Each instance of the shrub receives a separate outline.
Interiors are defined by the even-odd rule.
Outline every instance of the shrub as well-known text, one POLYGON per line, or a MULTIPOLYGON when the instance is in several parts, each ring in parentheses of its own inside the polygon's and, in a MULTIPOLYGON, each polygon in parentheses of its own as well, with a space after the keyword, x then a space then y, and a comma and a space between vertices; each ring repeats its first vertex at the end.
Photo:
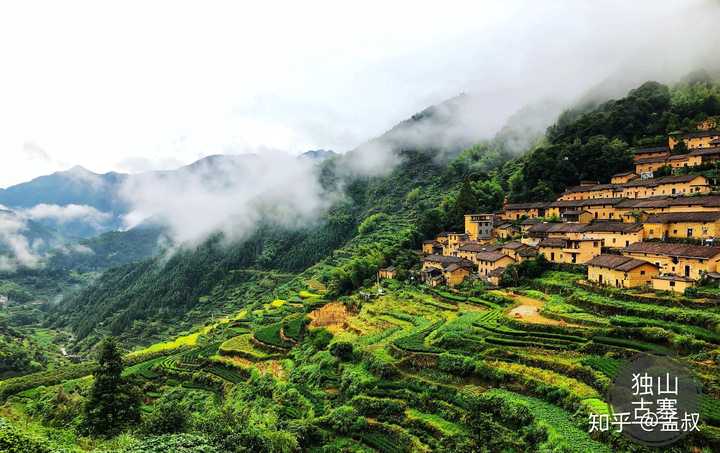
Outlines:
POLYGON ((4 453, 51 453, 54 451, 43 442, 35 439, 21 432, 0 417, 0 451, 4 453))
POLYGON ((329 344, 333 337, 332 333, 326 329, 322 328, 318 329, 310 330, 310 337, 313 347, 317 350, 323 350, 327 348, 329 344))
POLYGON ((373 397, 364 395, 357 395, 349 403, 362 414, 366 416, 384 416, 386 417, 402 415, 407 408, 407 404, 405 401, 398 399, 373 397))
POLYGON ((358 227, 358 233, 362 235, 373 231, 384 221, 388 218, 387 214, 383 213, 376 213, 367 217, 362 221, 358 227))
POLYGON ((181 390, 174 389, 169 392, 164 394, 155 404, 155 408, 143 421, 141 431, 146 434, 154 435, 178 433, 185 431, 188 423, 188 410, 182 403, 183 396, 181 390))
POLYGON ((332 410, 326 417, 328 425, 337 433, 346 435, 353 433, 362 432, 366 426, 367 422, 364 417, 360 416, 357 410, 351 406, 341 406, 332 410))
POLYGON ((339 341, 341 342, 336 342, 330 345, 330 351, 333 355, 341 360, 345 361, 352 360, 354 356, 354 348, 352 343, 343 341, 339 341))

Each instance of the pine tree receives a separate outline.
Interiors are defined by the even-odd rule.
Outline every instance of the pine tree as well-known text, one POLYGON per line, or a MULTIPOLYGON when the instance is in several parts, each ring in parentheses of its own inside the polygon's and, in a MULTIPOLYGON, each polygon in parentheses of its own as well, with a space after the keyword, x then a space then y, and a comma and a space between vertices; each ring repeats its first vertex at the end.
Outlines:
POLYGON ((85 406, 85 426, 91 434, 109 437, 118 433, 128 424, 139 420, 139 409, 140 401, 138 393, 122 378, 123 364, 121 354, 114 338, 108 337, 100 345, 98 364, 94 372, 94 381, 89 398, 85 406))
POLYGON ((448 213, 448 225, 452 230, 463 231, 464 227, 464 215, 472 213, 477 209, 478 201, 472 189, 469 179, 466 178, 464 181, 452 206, 448 213))

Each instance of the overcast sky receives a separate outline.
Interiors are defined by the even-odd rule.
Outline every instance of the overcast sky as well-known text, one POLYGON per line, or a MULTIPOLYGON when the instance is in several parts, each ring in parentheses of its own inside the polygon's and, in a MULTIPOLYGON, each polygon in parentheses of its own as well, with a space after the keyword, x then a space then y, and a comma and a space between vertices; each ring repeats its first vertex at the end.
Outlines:
POLYGON ((320 148, 347 151, 427 106, 466 91, 487 98, 487 109, 478 116, 477 129, 490 135, 502 125, 507 116, 528 103, 547 97, 567 101, 610 76, 669 78, 718 57, 720 5, 716 0, 499 1, 437 2, 408 1, 320 2, 189 2, 173 1, 112 2, 94 1, 4 2, 0 8, 0 188, 78 164, 96 172, 117 171, 128 172, 172 168, 211 154, 257 152, 270 149, 294 153, 320 148))

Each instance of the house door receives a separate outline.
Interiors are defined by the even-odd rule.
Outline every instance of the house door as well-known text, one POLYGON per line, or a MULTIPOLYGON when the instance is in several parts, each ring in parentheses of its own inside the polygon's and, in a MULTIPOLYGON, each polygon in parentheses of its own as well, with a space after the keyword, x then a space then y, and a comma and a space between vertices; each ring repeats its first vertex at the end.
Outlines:
POLYGON ((690 277, 690 266, 688 265, 687 264, 684 268, 684 273, 685 277, 690 277))
POLYGON ((687 237, 690 238, 693 236, 693 230, 692 228, 688 228, 687 231, 687 237))
POLYGON ((600 274, 598 279, 601 284, 603 283, 603 276, 604 275, 600 274))

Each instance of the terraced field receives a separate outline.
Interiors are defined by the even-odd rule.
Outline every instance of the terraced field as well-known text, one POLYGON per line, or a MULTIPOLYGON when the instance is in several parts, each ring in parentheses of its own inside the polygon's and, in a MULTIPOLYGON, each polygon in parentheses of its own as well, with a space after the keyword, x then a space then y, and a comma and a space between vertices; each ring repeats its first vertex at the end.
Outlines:
MULTIPOLYGON (((326 309, 315 293, 286 296, 287 303, 265 304, 247 317, 194 336, 194 345, 180 340, 174 349, 158 348, 159 355, 135 362, 124 374, 147 387, 145 411, 152 413, 156 399, 173 386, 205 391, 219 398, 238 389, 255 395, 253 373, 268 376, 284 389, 293 388, 293 403, 286 404, 282 414, 292 423, 315 423, 324 435, 333 437, 336 448, 352 448, 356 451, 473 451, 481 446, 492 451, 607 451, 628 449, 622 437, 591 438, 587 433, 588 413, 606 413, 609 409, 602 397, 621 366, 639 352, 673 354, 686 359, 689 366, 707 362, 720 344, 714 312, 699 313, 696 308, 656 307, 596 294, 563 283, 567 276, 551 274, 535 282, 536 287, 550 287, 544 292, 529 288, 514 288, 513 294, 495 291, 464 294, 395 283, 380 297, 365 301, 353 296, 326 309), (342 418, 335 410, 362 418, 362 428, 347 430, 333 421, 342 418), (517 307, 533 306, 532 316, 515 317, 517 307), (633 314, 621 314, 622 307, 629 307, 633 314), (677 320, 687 315, 688 323, 677 320)), ((718 377, 706 371, 698 374, 710 392, 702 398, 702 414, 706 429, 686 446, 719 447, 713 433, 720 429, 720 406, 718 377)))

